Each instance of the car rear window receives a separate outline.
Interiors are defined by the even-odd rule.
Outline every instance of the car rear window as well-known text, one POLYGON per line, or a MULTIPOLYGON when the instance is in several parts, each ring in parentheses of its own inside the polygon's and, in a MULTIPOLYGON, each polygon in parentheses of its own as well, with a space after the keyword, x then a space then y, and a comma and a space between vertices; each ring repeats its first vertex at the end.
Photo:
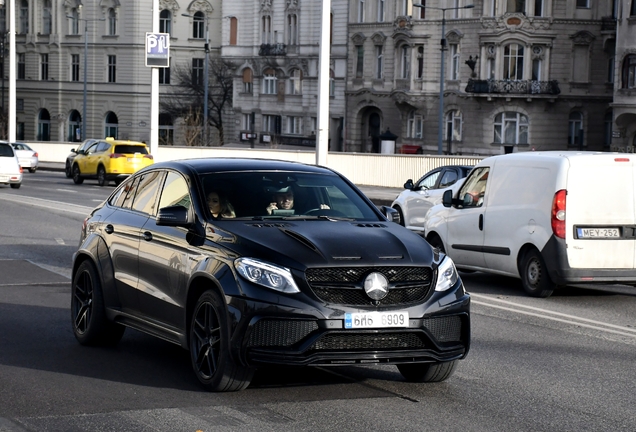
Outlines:
POLYGON ((133 154, 137 153, 144 154, 148 154, 148 150, 146 146, 134 145, 116 145, 114 149, 114 153, 125 154, 133 154))
POLYGON ((14 157, 14 152, 11 146, 7 144, 0 144, 0 157, 14 157))

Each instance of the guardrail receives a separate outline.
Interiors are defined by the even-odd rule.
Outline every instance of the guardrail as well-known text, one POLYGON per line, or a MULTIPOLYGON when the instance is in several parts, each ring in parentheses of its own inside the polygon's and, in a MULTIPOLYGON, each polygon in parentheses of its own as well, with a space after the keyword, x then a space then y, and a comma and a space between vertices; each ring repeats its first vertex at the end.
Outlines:
MULTIPOLYGON (((484 158, 479 156, 413 155, 358 153, 329 152, 327 158, 327 166, 339 172, 356 184, 361 185, 402 188, 405 181, 410 178, 416 180, 430 170, 440 166, 449 165, 475 165, 484 158)), ((316 157, 314 150, 295 150, 260 148, 244 148, 227 146, 221 147, 165 147, 161 146, 154 155, 155 162, 195 158, 222 157, 240 157, 287 160, 310 164, 315 164, 316 157)), ((38 153, 41 162, 55 162, 64 163, 71 149, 78 147, 81 143, 27 142, 38 153)))

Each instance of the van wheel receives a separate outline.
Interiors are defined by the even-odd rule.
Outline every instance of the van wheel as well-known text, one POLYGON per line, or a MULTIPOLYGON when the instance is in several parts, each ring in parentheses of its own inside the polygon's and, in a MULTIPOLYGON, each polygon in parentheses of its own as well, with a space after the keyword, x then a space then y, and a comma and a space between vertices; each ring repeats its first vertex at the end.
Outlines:
POLYGON ((430 245, 434 248, 437 248, 441 253, 446 254, 445 249, 443 243, 441 239, 438 235, 434 234, 432 234, 427 240, 430 245))
POLYGON ((538 251, 533 249, 529 251, 525 254, 520 266, 519 270, 521 277, 523 287, 527 294, 532 297, 545 298, 549 297, 553 292, 555 288, 555 284, 551 280, 549 276, 543 259, 538 251))
POLYGON ((457 361, 448 361, 450 362, 429 363, 398 364, 397 367, 400 372, 407 381, 412 382, 418 382, 422 383, 427 382, 441 382, 449 378, 454 372, 457 366, 457 361))
POLYGON ((74 164, 73 169, 73 180, 75 184, 82 184, 84 180, 81 176, 81 174, 78 166, 74 164))
POLYGON ((19 189, 21 185, 22 184, 17 183, 19 184, 14 183, 14 184, 9 185, 11 186, 11 188, 15 189, 19 189))
POLYGON ((230 332, 225 305, 225 302, 219 294, 211 290, 202 294, 198 300, 191 318, 189 340, 191 361, 195 374, 203 386, 209 391, 222 392, 243 390, 248 386, 254 373, 254 369, 240 365, 232 359, 229 351, 230 347, 230 332))
POLYGON ((399 224, 403 226, 405 226, 405 222, 403 213, 400 207, 396 205, 396 206, 393 207, 397 212, 399 216, 399 224))
POLYGON ((97 178, 99 186, 105 186, 107 182, 106 178, 106 174, 105 169, 104 167, 100 165, 98 168, 97 173, 97 178))

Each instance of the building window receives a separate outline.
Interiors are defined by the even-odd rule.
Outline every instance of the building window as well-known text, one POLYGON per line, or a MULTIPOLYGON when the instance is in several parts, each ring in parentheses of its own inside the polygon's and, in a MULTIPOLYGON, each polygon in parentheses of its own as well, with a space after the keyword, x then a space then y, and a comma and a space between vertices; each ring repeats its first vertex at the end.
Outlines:
POLYGON ((159 145, 174 145, 174 129, 173 120, 171 115, 166 113, 159 113, 159 128, 158 132, 159 138, 159 145))
POLYGON ((573 55, 573 71, 572 76, 574 82, 584 83, 589 82, 589 62, 590 50, 588 45, 575 45, 573 55))
POLYGON ((462 113, 458 110, 452 110, 447 113, 446 118, 446 134, 445 139, 448 140, 449 139, 453 142, 458 142, 462 140, 462 113))
POLYGON ((410 138, 421 139, 423 136, 423 120, 422 116, 416 113, 416 111, 410 111, 407 124, 407 137, 410 138))
POLYGON ((204 58, 192 58, 192 85, 199 86, 203 85, 204 65, 204 58))
POLYGON ((117 21, 116 14, 115 10, 111 8, 108 12, 108 34, 111 35, 116 35, 117 33, 117 21))
POLYGON ((204 30, 205 25, 204 21, 205 17, 203 13, 199 11, 194 14, 193 19, 193 39, 203 39, 205 36, 205 28, 204 30))
POLYGON ((20 2, 19 17, 19 34, 27 34, 29 31, 28 21, 29 9, 28 0, 23 0, 20 2))
POLYGON ((356 78, 361 78, 363 77, 364 57, 364 47, 361 45, 357 45, 356 48, 356 78))
POLYGON ((170 67, 164 67, 162 68, 158 68, 159 70, 159 74, 158 72, 159 78, 159 84, 163 84, 168 85, 170 84, 170 67))
POLYGON ((494 17, 495 16, 497 15, 497 0, 490 0, 490 15, 494 17))
POLYGON ((376 78, 378 79, 382 79, 383 77, 383 46, 376 46, 376 78))
POLYGON ((400 68, 399 77, 403 79, 408 79, 410 76, 410 47, 407 45, 402 45, 400 49, 400 62, 399 66, 400 68))
POLYGON ((166 33, 170 34, 171 32, 171 27, 172 15, 170 11, 165 9, 160 12, 159 25, 159 32, 162 33, 166 33))
POLYGON ((510 13, 524 13, 525 15, 526 9, 526 1, 524 0, 506 0, 507 6, 507 7, 506 11, 510 13))
POLYGON ((572 147, 581 147, 584 145, 583 140, 583 113, 576 111, 569 114, 569 118, 568 141, 568 145, 572 147))
POLYGON ((630 11, 630 15, 632 16, 636 15, 636 0, 632 0, 630 11))
POLYGON ((377 0, 377 21, 380 22, 384 22, 385 20, 385 0, 377 0))
POLYGON ((243 79, 242 77, 243 83, 243 92, 245 93, 249 93, 251 94, 253 90, 253 74, 251 69, 246 67, 243 71, 243 79))
POLYGON ((267 15, 266 15, 261 18, 262 32, 262 43, 264 44, 268 44, 272 43, 272 39, 271 38, 272 34, 271 25, 271 16, 267 15))
POLYGON ((289 79, 289 94, 298 95, 302 94, 302 71, 298 69, 295 69, 291 71, 289 79))
POLYGON ((622 88, 636 88, 636 54, 631 54, 624 58, 622 72, 622 88))
POLYGON ((263 89, 262 94, 277 94, 277 78, 274 70, 270 68, 264 71, 263 80, 263 89))
POLYGON ((251 113, 243 113, 242 116, 242 130, 252 131, 253 124, 252 123, 252 119, 253 117, 251 113))
POLYGON ((453 14, 452 18, 456 19, 459 18, 459 8, 460 10, 459 0, 453 0, 452 7, 452 14, 453 14))
POLYGON ((523 80, 524 51, 524 47, 519 44, 509 44, 504 47, 504 62, 503 79, 508 80, 523 80))
POLYGON ((544 5, 544 1, 542 0, 535 0, 535 5, 534 16, 544 16, 544 11, 543 9, 544 5))
POLYGON ((108 112, 105 118, 104 129, 105 133, 105 137, 111 137, 118 140, 118 119, 116 114, 112 112, 108 112))
MULTIPOLYGON (((422 7, 418 7, 418 12, 413 11, 413 16, 414 18, 425 19, 426 15, 425 17, 426 8, 422 7)), ((419 2, 422 6, 426 6, 426 0, 420 0, 419 2)))
POLYGON ((532 80, 537 81, 541 81, 542 76, 541 72, 542 68, 542 60, 539 58, 534 58, 532 62, 532 80))
POLYGON ((449 80, 459 80, 459 59, 460 55, 459 50, 459 44, 450 44, 450 73, 449 80))
POLYGON ((298 16, 295 14, 290 14, 287 18, 288 43, 288 45, 298 45, 298 16))
POLYGON ((335 96, 335 75, 334 71, 330 69, 329 78, 329 96, 331 97, 335 96))
POLYGON ((49 55, 47 54, 41 54, 40 57, 40 79, 43 80, 48 80, 49 76, 49 55))
POLYGON ((25 53, 18 53, 17 56, 17 79, 26 79, 26 57, 25 53))
POLYGON ((287 116, 286 126, 286 130, 285 130, 287 134, 302 135, 303 133, 303 121, 302 117, 296 116, 287 116))
POLYGON ((79 33, 79 14, 77 8, 73 8, 71 12, 71 14, 69 18, 70 26, 70 34, 74 35, 78 35, 79 33))
POLYGON ((499 114, 495 117, 494 132, 494 142, 498 144, 506 144, 510 145, 523 144, 528 144, 528 128, 529 122, 527 116, 517 112, 504 112, 499 114))
POLYGON ((423 79, 424 63, 424 47, 420 45, 417 49, 417 72, 416 78, 421 79, 423 79))
POLYGON ((607 66, 607 82, 610 83, 614 83, 615 67, 615 59, 614 55, 610 55, 608 59, 607 66))
POLYGON ((38 120, 38 124, 37 141, 50 141, 50 115, 47 109, 43 109, 39 111, 38 120))
POLYGON ((109 55, 108 58, 108 82, 111 83, 115 83, 116 81, 116 56, 114 55, 109 55))
POLYGON ((6 8, 2 7, 0 7, 0 33, 5 33, 7 30, 6 8))
POLYGON ((589 1, 590 0, 576 0, 576 7, 579 8, 590 8, 589 1))
POLYGON ((71 81, 72 81, 76 82, 80 80, 80 55, 78 54, 72 54, 71 57, 71 81))
POLYGON ((265 132, 272 133, 276 133, 277 131, 277 117, 279 116, 271 115, 263 115, 263 126, 262 131, 265 132))
POLYGON ((397 0, 397 15, 400 16, 408 16, 408 10, 409 0, 397 0))
POLYGON ((230 42, 229 40, 230 45, 237 45, 238 25, 238 19, 235 17, 230 17, 230 42))
POLYGON ((365 20, 365 0, 358 0, 358 11, 357 15, 358 19, 358 23, 363 23, 365 20))
POLYGON ((42 17, 42 25, 41 32, 43 35, 47 35, 51 34, 52 30, 51 0, 44 0, 43 4, 42 17))
POLYGON ((604 120, 604 147, 610 147, 612 139, 613 129, 613 113, 614 112, 610 111, 606 113, 604 120))
POLYGON ((68 129, 67 140, 73 142, 77 142, 81 140, 81 115, 77 110, 73 110, 69 116, 68 123, 68 129))

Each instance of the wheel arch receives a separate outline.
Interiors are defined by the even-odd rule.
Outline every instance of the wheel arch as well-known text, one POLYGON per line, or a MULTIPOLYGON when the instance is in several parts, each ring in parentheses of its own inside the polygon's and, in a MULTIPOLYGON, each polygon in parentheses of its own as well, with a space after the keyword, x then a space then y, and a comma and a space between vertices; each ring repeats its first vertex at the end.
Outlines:
POLYGON ((524 259, 524 258, 528 252, 534 250, 538 252, 538 253, 542 255, 541 252, 534 244, 530 243, 526 243, 520 247, 516 259, 516 269, 519 277, 521 277, 521 273, 520 268, 524 259))

